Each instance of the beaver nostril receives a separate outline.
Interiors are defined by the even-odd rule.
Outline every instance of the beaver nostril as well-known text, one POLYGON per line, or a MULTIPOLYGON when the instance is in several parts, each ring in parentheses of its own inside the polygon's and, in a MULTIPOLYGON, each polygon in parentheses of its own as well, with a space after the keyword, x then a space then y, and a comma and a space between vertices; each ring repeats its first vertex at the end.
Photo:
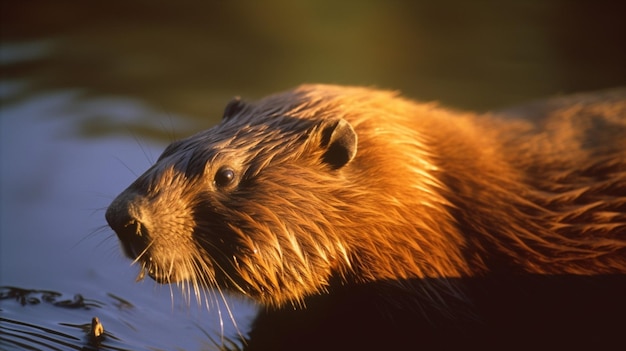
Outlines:
POLYGON ((133 223, 137 222, 137 219, 133 217, 128 208, 127 204, 123 204, 116 200, 109 207, 106 212, 105 217, 110 227, 119 235, 130 235, 134 234, 134 229, 132 225, 133 223))
POLYGON ((142 253, 147 245, 147 233, 146 228, 139 216, 139 212, 136 207, 135 201, 129 201, 127 196, 122 195, 114 200, 105 213, 105 217, 109 225, 114 231, 121 242, 124 253, 130 258, 134 259, 142 253))

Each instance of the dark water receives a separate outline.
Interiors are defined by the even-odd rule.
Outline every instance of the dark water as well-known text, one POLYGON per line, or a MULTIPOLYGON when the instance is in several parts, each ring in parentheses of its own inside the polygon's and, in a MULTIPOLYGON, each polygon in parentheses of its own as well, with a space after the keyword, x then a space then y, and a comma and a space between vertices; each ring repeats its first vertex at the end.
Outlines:
POLYGON ((111 200, 154 161, 169 141, 215 124, 225 103, 235 94, 252 99, 306 82, 364 85, 401 90, 405 95, 422 100, 435 100, 459 108, 487 110, 551 95, 626 85, 626 23, 621 1, 489 1, 477 3, 463 1, 224 1, 204 2, 178 1, 174 7, 161 2, 2 1, 0 12, 0 177, 0 349, 80 349, 88 344, 87 331, 93 316, 99 317, 106 331, 103 349, 199 350, 214 349, 223 335, 234 340, 240 329, 244 336, 256 307, 228 296, 228 309, 214 292, 206 292, 209 306, 198 308, 194 297, 189 302, 177 287, 161 286, 150 281, 134 282, 137 271, 121 254, 114 234, 105 225, 104 210, 111 200))

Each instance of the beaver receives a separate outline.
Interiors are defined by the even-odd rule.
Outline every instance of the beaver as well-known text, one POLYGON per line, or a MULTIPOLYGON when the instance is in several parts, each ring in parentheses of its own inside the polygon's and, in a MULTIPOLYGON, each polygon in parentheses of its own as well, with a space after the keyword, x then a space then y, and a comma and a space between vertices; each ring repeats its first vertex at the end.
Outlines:
POLYGON ((417 103, 390 91, 327 85, 305 85, 252 103, 236 98, 227 104, 220 124, 167 146, 154 165, 122 192, 106 210, 106 219, 119 238, 125 254, 141 265, 139 279, 146 273, 159 283, 185 282, 196 289, 211 288, 236 292, 263 305, 245 341, 248 349, 347 349, 481 347, 592 345, 614 342, 623 331, 626 306, 626 89, 562 97, 499 113, 478 114, 443 108, 436 103, 417 103))

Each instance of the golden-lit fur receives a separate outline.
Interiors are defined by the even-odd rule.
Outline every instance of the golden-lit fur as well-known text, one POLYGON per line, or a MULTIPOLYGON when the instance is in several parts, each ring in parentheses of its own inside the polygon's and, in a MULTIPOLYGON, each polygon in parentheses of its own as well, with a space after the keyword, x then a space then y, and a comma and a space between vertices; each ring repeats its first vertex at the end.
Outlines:
MULTIPOLYGON (((319 85, 307 85, 248 104, 237 102, 221 124, 169 146, 155 165, 116 199, 107 212, 107 219, 122 241, 127 254, 139 261, 152 277, 161 282, 190 281, 194 285, 232 289, 269 306, 300 305, 309 295, 323 294, 335 284, 348 285, 372 282, 432 278, 457 278, 482 276, 496 272, 587 275, 626 272, 626 91, 607 92, 600 98, 584 96, 557 99, 550 103, 504 114, 477 115, 447 110, 434 104, 420 104, 397 97, 395 93, 362 88, 319 85), (225 186, 215 185, 216 174, 226 167, 233 171, 234 181, 225 186), (340 135, 331 134, 337 131, 356 134, 356 140, 340 135), (337 149, 341 152, 337 160, 324 158, 337 149)), ((425 289, 437 295, 438 286, 425 289)), ((455 294, 452 284, 444 288, 455 294)))

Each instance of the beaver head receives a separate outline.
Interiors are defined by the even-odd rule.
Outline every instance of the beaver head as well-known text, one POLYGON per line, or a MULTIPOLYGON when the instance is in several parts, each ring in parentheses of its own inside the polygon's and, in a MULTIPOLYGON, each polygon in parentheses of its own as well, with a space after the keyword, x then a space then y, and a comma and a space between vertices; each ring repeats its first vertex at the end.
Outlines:
POLYGON ((437 189, 442 186, 434 175, 438 170, 424 144, 424 137, 411 127, 419 113, 438 113, 430 104, 418 107, 387 92, 376 92, 367 89, 324 86, 302 86, 296 90, 268 97, 256 103, 245 103, 237 98, 227 105, 220 124, 167 147, 154 165, 115 199, 106 212, 106 219, 121 240, 124 253, 142 265, 141 278, 145 272, 156 281, 164 283, 188 281, 197 286, 225 288, 237 291, 266 304, 281 305, 324 290, 336 279, 342 283, 397 278, 458 276, 470 271, 461 253, 463 238, 453 226, 446 208, 449 204, 437 189))

